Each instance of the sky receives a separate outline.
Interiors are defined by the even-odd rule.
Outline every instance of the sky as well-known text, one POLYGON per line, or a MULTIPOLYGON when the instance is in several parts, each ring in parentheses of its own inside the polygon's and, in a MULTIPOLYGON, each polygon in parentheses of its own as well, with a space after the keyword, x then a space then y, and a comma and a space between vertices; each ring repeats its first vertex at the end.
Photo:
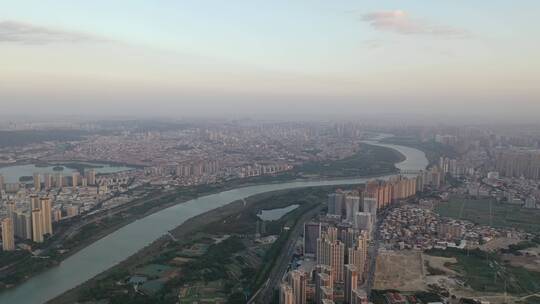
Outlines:
POLYGON ((540 18, 540 2, 531 0, 510 1, 488 0, 380 0, 376 1, 328 0, 265 1, 253 0, 218 1, 202 0, 127 0, 59 1, 0 0, 0 115, 38 114, 95 115, 231 116, 284 117, 304 116, 325 117, 380 115, 418 115, 448 118, 502 119, 516 121, 534 121, 540 110, 540 18))

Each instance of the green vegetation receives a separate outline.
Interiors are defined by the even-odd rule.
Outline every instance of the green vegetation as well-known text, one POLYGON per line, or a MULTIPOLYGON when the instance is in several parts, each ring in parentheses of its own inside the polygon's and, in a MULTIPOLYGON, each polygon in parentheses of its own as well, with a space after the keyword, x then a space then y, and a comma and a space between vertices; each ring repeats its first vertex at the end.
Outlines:
POLYGON ((245 246, 239 238, 233 236, 219 243, 211 245, 206 253, 202 256, 194 260, 183 265, 182 270, 182 276, 177 280, 170 282, 172 286, 180 286, 186 283, 198 281, 208 282, 223 279, 228 279, 226 266, 231 263, 231 259, 234 254, 245 249, 245 246))
POLYGON ((425 292, 421 291, 423 292, 418 292, 414 294, 415 297, 419 299, 422 303, 426 303, 443 302, 441 298, 438 294, 430 292, 425 292))
POLYGON ((222 212, 184 237, 176 241, 166 241, 145 258, 128 267, 124 267, 93 283, 94 287, 86 287, 78 296, 79 301, 107 299, 112 303, 174 303, 178 301, 178 293, 181 288, 183 293, 180 303, 192 303, 196 301, 215 299, 229 303, 245 303, 246 297, 264 283, 278 255, 288 239, 290 232, 282 227, 294 227, 301 216, 313 208, 324 202, 329 191, 333 190, 338 186, 285 190, 257 195, 246 199, 247 205, 236 205, 232 212, 222 212), (255 242, 252 236, 255 232, 258 220, 257 214, 260 210, 286 207, 298 203, 298 208, 286 214, 278 220, 266 222, 266 235, 279 235, 278 240, 272 244, 263 244, 255 242), (144 275, 150 280, 158 280, 165 283, 157 293, 145 296, 135 293, 132 286, 126 283, 130 275, 144 275), (161 272, 149 276, 148 267, 168 269, 168 274, 161 272), (229 235, 226 239, 217 242, 216 238, 229 235))
POLYGON ((525 299, 524 303, 529 304, 540 304, 540 296, 534 295, 532 296, 530 296, 525 299))
POLYGON ((393 149, 365 144, 361 144, 360 149, 356 154, 350 157, 338 160, 323 162, 308 162, 294 169, 294 172, 303 175, 317 175, 325 177, 349 177, 386 174, 396 172, 396 168, 394 164, 404 160, 404 156, 393 149))
POLYGON ((452 197, 448 202, 440 203, 436 205, 435 211, 442 216, 460 219, 468 220, 481 225, 489 225, 495 227, 515 228, 534 233, 540 233, 540 210, 529 209, 525 209, 520 206, 498 202, 493 199, 480 199, 476 200, 457 197, 452 197))
POLYGON ((512 244, 508 246, 508 249, 501 249, 500 252, 503 253, 507 253, 517 255, 522 255, 519 251, 535 247, 539 245, 537 242, 533 241, 522 241, 517 244, 512 244))
POLYGON ((22 258, 27 257, 31 254, 30 253, 26 251, 22 251, 16 250, 18 251, 0 251, 0 268, 2 268, 22 258))
POLYGON ((430 165, 434 165, 439 163, 440 157, 456 158, 458 154, 453 147, 443 144, 437 142, 433 140, 426 141, 422 141, 415 137, 390 137, 385 139, 380 142, 391 144, 401 145, 410 147, 415 148, 424 152, 426 156, 429 161, 430 165))
POLYGON ((431 292, 419 291, 421 292, 403 292, 396 290, 389 289, 385 290, 380 290, 372 289, 370 297, 374 304, 387 304, 388 302, 385 296, 388 293, 398 293, 408 298, 408 300, 411 300, 411 297, 415 297, 419 302, 417 303, 424 303, 443 302, 441 298, 438 294, 431 292))
POLYGON ((16 271, 7 272, 6 275, 0 278, 0 291, 4 289, 8 285, 15 285, 25 280, 28 276, 42 271, 47 268, 58 264, 54 258, 46 257, 34 257, 28 252, 17 251, 12 253, 3 253, 0 257, 1 264, 5 265, 9 265, 16 271))
POLYGON ((431 249, 424 253, 435 256, 448 257, 455 257, 459 263, 455 264, 447 263, 445 266, 459 273, 465 283, 476 291, 489 292, 501 292, 505 290, 513 294, 528 294, 535 293, 540 291, 540 272, 530 271, 521 267, 516 267, 503 263, 496 254, 485 252, 478 249, 472 250, 463 250, 452 248, 445 249, 447 250, 431 249))

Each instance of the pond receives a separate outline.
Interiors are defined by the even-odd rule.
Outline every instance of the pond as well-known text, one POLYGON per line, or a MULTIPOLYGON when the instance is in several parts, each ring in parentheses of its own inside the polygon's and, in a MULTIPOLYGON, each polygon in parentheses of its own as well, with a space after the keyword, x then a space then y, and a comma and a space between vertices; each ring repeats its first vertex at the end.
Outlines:
POLYGON ((299 205, 298 204, 295 204, 282 208, 267 210, 261 210, 261 212, 257 215, 261 220, 268 221, 274 221, 278 220, 285 215, 299 207, 299 205))

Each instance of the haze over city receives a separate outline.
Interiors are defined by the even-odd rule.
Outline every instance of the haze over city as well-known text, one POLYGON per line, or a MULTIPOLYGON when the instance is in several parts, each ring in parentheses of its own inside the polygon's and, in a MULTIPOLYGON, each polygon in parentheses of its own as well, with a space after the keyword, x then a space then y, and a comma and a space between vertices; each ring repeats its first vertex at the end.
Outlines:
POLYGON ((0 100, 3 116, 8 114, 31 115, 30 109, 40 108, 40 114, 124 116, 209 116, 254 115, 258 117, 334 117, 379 114, 412 117, 438 115, 446 119, 525 121, 532 122, 540 108, 540 59, 539 23, 536 13, 540 8, 538 1, 436 1, 256 1, 59 1, 49 2, 24 0, 3 2, 0 18, 0 100))
POLYGON ((369 1, 277 0, 184 0, 0 1, 0 304, 540 304, 540 25, 538 1, 392 0, 369 1))

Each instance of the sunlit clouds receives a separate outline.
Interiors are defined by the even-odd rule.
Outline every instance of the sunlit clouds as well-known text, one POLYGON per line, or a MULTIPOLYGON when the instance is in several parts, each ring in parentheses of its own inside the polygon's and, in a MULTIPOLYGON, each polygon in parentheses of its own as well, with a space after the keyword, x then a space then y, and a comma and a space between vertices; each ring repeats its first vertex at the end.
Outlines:
POLYGON ((0 43, 10 43, 33 44, 67 43, 75 43, 90 42, 94 43, 99 42, 110 42, 110 40, 90 34, 81 32, 69 31, 56 29, 35 25, 29 23, 17 21, 0 21, 0 43))
POLYGON ((0 103, 3 113, 23 113, 39 104, 44 104, 40 111, 75 113, 83 111, 104 114, 121 109, 126 114, 160 113, 166 115, 200 113, 216 108, 221 113, 308 114, 344 113, 348 114, 391 111, 397 113, 470 113, 478 111, 500 115, 505 107, 526 115, 540 111, 540 58, 540 41, 530 38, 540 36, 540 24, 534 12, 540 9, 538 1, 523 1, 519 7, 508 2, 476 1, 463 4, 447 1, 405 1, 385 0, 370 2, 346 0, 342 1, 180 1, 54 1, 21 0, 3 5, 0 20, 0 103))
POLYGON ((429 21, 411 17, 407 12, 400 10, 396 10, 392 11, 380 11, 364 14, 361 19, 377 30, 394 32, 395 33, 407 35, 427 35, 446 38, 465 38, 470 36, 469 32, 465 30, 443 25, 436 24, 429 21))

